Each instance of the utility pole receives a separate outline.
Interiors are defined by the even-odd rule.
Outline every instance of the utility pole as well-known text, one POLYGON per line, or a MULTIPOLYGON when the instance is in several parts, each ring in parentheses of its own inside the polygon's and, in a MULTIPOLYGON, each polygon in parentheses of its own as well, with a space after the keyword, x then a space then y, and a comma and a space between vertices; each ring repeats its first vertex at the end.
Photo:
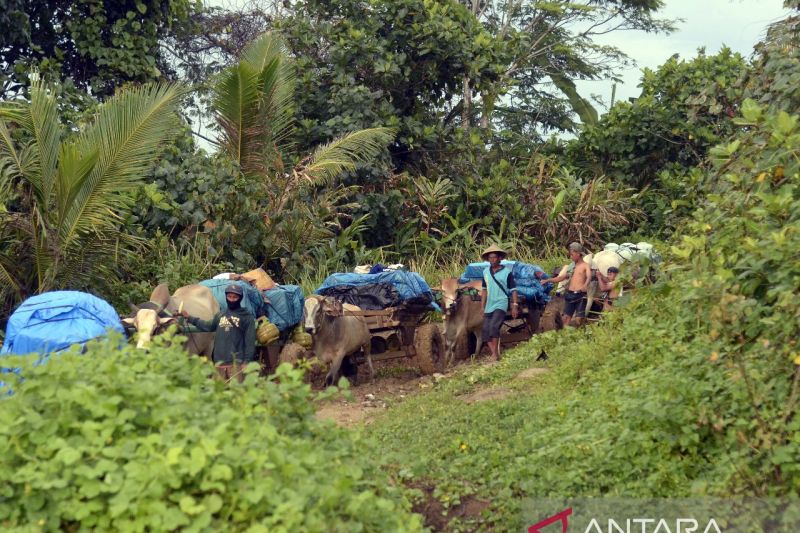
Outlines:
POLYGON ((612 85, 611 101, 610 104, 609 109, 614 106, 615 100, 616 89, 617 85, 615 81, 612 85))

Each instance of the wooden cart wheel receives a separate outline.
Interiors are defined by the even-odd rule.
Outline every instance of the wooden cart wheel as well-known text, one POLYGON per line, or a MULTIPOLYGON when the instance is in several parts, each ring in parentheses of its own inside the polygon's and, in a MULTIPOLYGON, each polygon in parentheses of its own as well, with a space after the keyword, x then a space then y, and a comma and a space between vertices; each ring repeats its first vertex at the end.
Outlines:
POLYGON ((436 324, 425 324, 417 328, 415 335, 416 364, 423 375, 428 375, 442 371, 445 359, 441 334, 436 324))

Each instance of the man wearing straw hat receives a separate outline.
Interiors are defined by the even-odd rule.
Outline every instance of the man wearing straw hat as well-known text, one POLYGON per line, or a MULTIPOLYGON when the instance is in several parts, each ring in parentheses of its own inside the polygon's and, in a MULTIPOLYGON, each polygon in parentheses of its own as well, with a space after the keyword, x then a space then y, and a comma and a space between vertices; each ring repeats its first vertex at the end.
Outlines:
POLYGON ((484 319, 482 331, 482 338, 489 346, 492 360, 498 361, 500 356, 500 331, 508 311, 510 302, 512 317, 516 319, 519 313, 518 295, 515 281, 510 268, 502 265, 501 261, 507 257, 507 253, 496 245, 492 245, 484 251, 481 257, 490 264, 484 271, 482 283, 481 302, 484 314, 484 319))

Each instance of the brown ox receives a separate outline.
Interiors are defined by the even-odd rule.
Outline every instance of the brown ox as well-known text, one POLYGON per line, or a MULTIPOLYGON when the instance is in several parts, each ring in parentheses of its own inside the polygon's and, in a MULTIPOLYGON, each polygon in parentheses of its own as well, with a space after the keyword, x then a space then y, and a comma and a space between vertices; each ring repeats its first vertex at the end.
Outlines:
MULTIPOLYGON (((342 363, 346 357, 354 354, 362 350, 368 362, 371 377, 374 381, 375 375, 370 352, 371 342, 371 334, 363 317, 346 315, 344 305, 334 298, 312 295, 305 300, 304 309, 304 325, 306 332, 312 335, 312 351, 321 362, 331 365, 324 381, 327 387, 337 383, 342 363)), ((355 306, 346 306, 352 310, 355 306)))
POLYGON ((480 299, 474 299, 471 295, 463 293, 464 289, 474 288, 481 290, 481 281, 473 281, 463 285, 459 285, 457 278, 448 278, 441 281, 442 307, 444 322, 445 356, 445 363, 447 367, 454 363, 456 348, 460 341, 467 342, 469 333, 475 334, 477 340, 476 345, 476 353, 472 356, 477 356, 480 351, 482 343, 482 337, 483 311, 480 299))
MULTIPOLYGON (((126 324, 136 328, 138 335, 137 348, 147 348, 153 336, 175 321, 174 316, 181 307, 191 315, 206 320, 211 320, 220 309, 218 303, 210 289, 201 285, 189 285, 180 288, 171 296, 167 284, 161 284, 155 288, 150 297, 150 301, 139 306, 133 306, 135 315, 121 320, 126 324)), ((214 343, 214 333, 193 332, 187 334, 187 341, 184 345, 188 352, 212 358, 214 343)))

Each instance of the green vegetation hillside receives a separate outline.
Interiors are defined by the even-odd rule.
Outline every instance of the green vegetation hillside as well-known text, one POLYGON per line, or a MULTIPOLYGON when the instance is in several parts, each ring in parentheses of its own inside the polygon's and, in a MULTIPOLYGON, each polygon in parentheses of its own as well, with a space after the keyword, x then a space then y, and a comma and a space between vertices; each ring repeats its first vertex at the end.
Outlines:
POLYGON ((24 298, 50 289, 96 292, 125 313, 128 302, 144 302, 159 281, 176 288, 219 273, 263 267, 278 281, 314 288, 323 276, 364 263, 405 262, 435 285, 441 277, 458 273, 488 243, 503 244, 515 258, 560 266, 565 244, 576 239, 595 250, 611 240, 657 241, 665 258, 653 283, 640 283, 598 325, 540 335, 510 351, 497 365, 465 365, 424 393, 411 395, 364 428, 341 429, 315 418, 316 403, 334 392, 312 393, 299 370, 284 366, 269 378, 252 373, 242 384, 213 381, 210 362, 187 357, 168 336, 147 354, 109 342, 33 364, 32 360, 4 358, 0 426, 0 526, 5 530, 383 531, 432 529, 507 531, 525 526, 532 497, 792 497, 800 490, 798 402, 800 398, 800 52, 795 1, 791 17, 771 25, 750 59, 728 51, 669 61, 643 76, 641 96, 599 115, 575 89, 574 79, 608 76, 624 55, 569 29, 599 22, 643 32, 669 30, 656 1, 522 2, 519 10, 430 0, 303 1, 270 11, 213 9, 187 2, 73 2, 10 3, 0 16, 0 32, 11 40, 0 52, 0 326, 24 298), (113 38, 95 29, 114 27, 113 38))
POLYGON ((729 143, 710 150, 711 165, 702 185, 707 194, 672 249, 672 257, 657 284, 634 291, 627 304, 590 329, 546 333, 513 350, 500 365, 470 369, 438 385, 435 392, 415 398, 395 408, 370 429, 381 457, 389 456, 398 477, 419 486, 429 486, 446 509, 470 498, 488 503, 483 514, 446 527, 494 527, 505 531, 525 525, 521 507, 528 497, 625 496, 629 497, 792 496, 800 486, 797 464, 799 425, 796 415, 800 382, 800 351, 798 347, 800 268, 796 255, 800 245, 800 129, 797 116, 766 111, 752 100, 746 100, 735 123, 745 128, 729 143), (550 357, 546 363, 534 362, 543 349, 550 357), (521 372, 530 367, 548 369, 547 373, 521 372))

